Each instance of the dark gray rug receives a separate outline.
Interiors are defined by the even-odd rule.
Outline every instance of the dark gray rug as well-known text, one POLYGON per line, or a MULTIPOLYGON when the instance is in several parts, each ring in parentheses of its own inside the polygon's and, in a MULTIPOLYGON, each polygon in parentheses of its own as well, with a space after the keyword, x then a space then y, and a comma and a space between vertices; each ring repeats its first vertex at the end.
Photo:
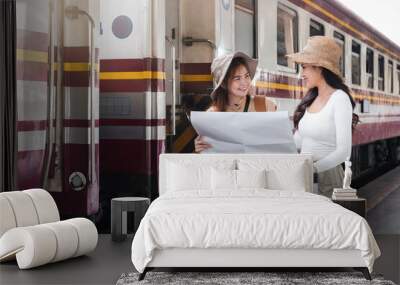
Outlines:
POLYGON ((357 284, 396 285, 392 281, 384 280, 382 276, 378 275, 372 275, 373 281, 366 280, 360 272, 148 272, 144 280, 138 281, 139 273, 134 273, 122 274, 116 284, 118 285, 149 284, 156 284, 160 285, 167 284, 175 285, 194 284, 211 284, 215 285, 219 284, 226 285, 239 284, 237 285, 250 284, 285 285, 309 284, 338 285, 359 285, 357 284))

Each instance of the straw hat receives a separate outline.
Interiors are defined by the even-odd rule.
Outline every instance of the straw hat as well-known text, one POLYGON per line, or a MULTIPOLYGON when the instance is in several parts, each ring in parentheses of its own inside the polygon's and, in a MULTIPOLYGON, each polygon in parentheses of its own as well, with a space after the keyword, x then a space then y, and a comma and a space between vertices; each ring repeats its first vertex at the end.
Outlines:
POLYGON ((228 70, 231 63, 234 58, 243 58, 246 62, 249 69, 249 73, 252 80, 255 75, 257 66, 259 61, 250 57, 246 54, 242 52, 235 52, 219 56, 214 59, 211 66, 211 71, 214 79, 215 87, 213 91, 210 95, 213 99, 217 90, 217 89, 221 87, 222 82, 223 82, 228 70))
POLYGON ((310 64, 316 66, 323 67, 331 71, 340 77, 342 76, 340 69, 340 58, 342 54, 342 50, 341 49, 334 39, 324 36, 314 36, 309 38, 307 44, 301 52, 287 55, 286 56, 296 62, 302 64, 310 64))

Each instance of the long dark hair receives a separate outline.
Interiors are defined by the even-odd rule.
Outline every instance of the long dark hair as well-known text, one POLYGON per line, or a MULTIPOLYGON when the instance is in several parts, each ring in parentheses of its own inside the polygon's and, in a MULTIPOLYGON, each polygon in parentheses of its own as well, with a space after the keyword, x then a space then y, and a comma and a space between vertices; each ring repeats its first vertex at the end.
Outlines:
MULTIPOLYGON (((322 71, 322 75, 326 82, 329 86, 335 89, 339 89, 345 92, 348 96, 351 102, 353 111, 356 105, 354 100, 351 95, 350 89, 343 81, 341 77, 336 74, 325 68, 321 67, 322 71)), ((297 130, 300 121, 304 114, 306 110, 314 101, 318 95, 318 89, 319 88, 315 87, 310 89, 297 107, 294 113, 294 128, 297 130)), ((356 126, 359 122, 359 116, 353 112, 352 119, 352 130, 354 130, 356 126)))
POLYGON ((231 76, 234 71, 241 65, 244 65, 249 72, 249 68, 247 63, 244 59, 240 57, 235 57, 231 62, 222 83, 218 89, 216 90, 212 100, 211 106, 215 107, 217 111, 218 111, 222 112, 227 110, 226 109, 228 104, 228 89, 227 91, 228 80, 231 76))

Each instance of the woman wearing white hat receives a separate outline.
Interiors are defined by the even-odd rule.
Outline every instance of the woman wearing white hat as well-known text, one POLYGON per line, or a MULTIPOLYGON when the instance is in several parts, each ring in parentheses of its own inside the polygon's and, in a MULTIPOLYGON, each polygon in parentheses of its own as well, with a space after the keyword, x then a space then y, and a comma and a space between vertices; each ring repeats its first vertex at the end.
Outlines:
MULTIPOLYGON (((236 52, 220 56, 214 59, 211 68, 212 73, 216 86, 211 94, 212 102, 212 106, 206 111, 217 112, 255 112, 276 111, 276 104, 264 96, 251 96, 252 90, 251 82, 255 75, 258 61, 241 52, 236 52)), ((203 141, 200 136, 195 139, 195 151, 199 153, 206 149, 211 147, 211 145, 203 141)))
POLYGON ((295 140, 298 147, 303 152, 313 153, 314 169, 318 174, 319 190, 321 194, 331 197, 334 188, 341 188, 343 181, 344 172, 341 163, 350 158, 352 143, 352 131, 358 122, 358 116, 352 112, 356 104, 350 94, 350 89, 344 84, 339 67, 340 58, 342 52, 334 39, 322 36, 316 36, 310 38, 302 52, 288 55, 289 58, 302 65, 302 77, 308 91, 296 109, 294 114, 295 140))

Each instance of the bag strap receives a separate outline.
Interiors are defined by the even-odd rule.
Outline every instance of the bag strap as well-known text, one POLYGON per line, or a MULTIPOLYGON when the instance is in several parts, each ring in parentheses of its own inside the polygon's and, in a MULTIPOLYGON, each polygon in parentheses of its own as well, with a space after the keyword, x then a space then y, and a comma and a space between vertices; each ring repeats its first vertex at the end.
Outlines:
POLYGON ((249 107, 250 103, 250 99, 251 99, 249 95, 246 96, 246 101, 245 106, 243 112, 248 112, 249 107))
POLYGON ((264 96, 259 95, 255 95, 257 96, 254 96, 254 103, 255 111, 258 112, 273 112, 277 110, 277 106, 275 104, 272 100, 270 100, 264 96))
POLYGON ((266 99, 267 105, 267 112, 273 112, 277 110, 277 106, 276 105, 272 100, 268 99, 266 99))
POLYGON ((267 111, 265 102, 265 98, 264 96, 256 95, 254 97, 254 103, 255 111, 258 112, 265 112, 267 111))

